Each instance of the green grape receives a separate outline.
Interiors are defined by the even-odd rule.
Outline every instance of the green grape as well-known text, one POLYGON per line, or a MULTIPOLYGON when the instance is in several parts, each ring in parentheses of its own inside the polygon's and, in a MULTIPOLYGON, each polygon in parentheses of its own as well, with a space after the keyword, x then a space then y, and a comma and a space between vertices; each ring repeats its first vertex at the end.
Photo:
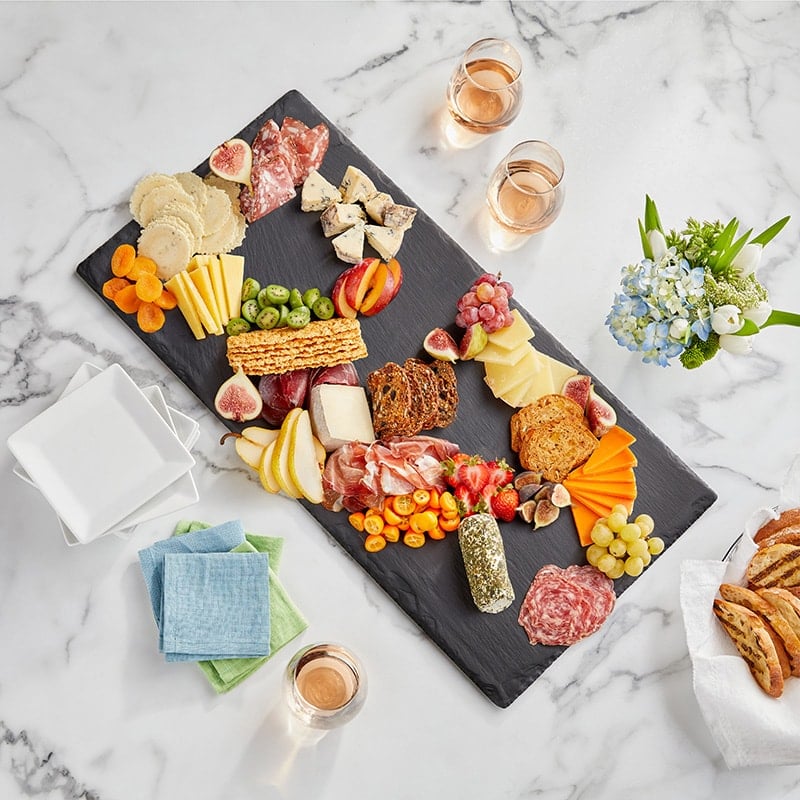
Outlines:
POLYGON ((257 326, 262 329, 266 330, 274 328, 277 324, 280 317, 280 313, 278 309, 270 305, 261 310, 255 321, 257 326))
POLYGON ((665 548, 665 544, 663 540, 659 537, 650 537, 647 542, 649 553, 653 555, 658 555, 663 552, 665 548))
POLYGON ((270 284, 265 289, 265 296, 272 305, 282 305, 287 303, 290 298, 290 290, 282 285, 270 284))
POLYGON ((242 302, 248 301, 256 298, 261 288, 260 284, 255 278, 248 278, 243 282, 242 287, 241 298, 242 302))
POLYGON ((598 521, 594 526, 591 533, 591 538, 593 542, 603 548, 607 548, 608 546, 614 538, 614 534, 606 525, 601 523, 598 521))
POLYGON ((625 561, 624 568, 625 573, 632 577, 636 577, 640 575, 644 568, 644 563, 642 557, 631 556, 625 561))
POLYGON ((644 566, 646 567, 651 563, 652 557, 649 551, 649 549, 646 553, 641 556, 644 566))
POLYGON ((610 570, 606 572, 607 577, 613 580, 620 578, 624 573, 624 566, 625 562, 620 559, 615 559, 615 564, 610 570))
POLYGON ((655 525, 653 518, 647 514, 640 514, 635 518, 634 522, 640 526, 644 537, 648 537, 653 532, 655 525))
POLYGON ((607 554, 607 549, 596 544, 589 545, 586 550, 586 558, 588 563, 593 566, 597 566, 597 563, 600 557, 607 554))
POLYGON ((627 543, 629 543, 641 538, 642 534, 641 528, 636 523, 625 524, 619 533, 620 538, 627 543))
POLYGON ((255 299, 249 299, 242 304, 241 309, 241 317, 250 323, 255 323, 256 319, 261 311, 260 307, 255 299))
POLYGON ((608 550, 613 556, 617 557, 621 557, 627 554, 627 545, 623 540, 615 538, 608 546, 608 550))
POLYGON ((617 560, 614 556, 609 553, 606 553, 600 557, 595 566, 602 572, 606 573, 613 568, 617 560))
POLYGON ((627 513, 622 513, 615 511, 608 516, 607 523, 608 527, 615 533, 620 533, 623 528, 627 523, 627 513))
POLYGON ((303 305, 312 308, 315 302, 321 297, 321 293, 319 289, 315 287, 307 289, 303 294, 302 299, 303 305))
POLYGON ((235 317, 226 324, 226 331, 228 335, 233 336, 249 331, 251 327, 250 323, 246 320, 240 317, 235 317))
POLYGON ((629 512, 628 508, 623 504, 616 504, 612 509, 612 514, 622 514, 625 518, 627 522, 629 512))
POLYGON ((642 539, 637 539, 627 544, 627 551, 628 555, 643 558, 646 553, 648 553, 648 544, 646 540, 642 539))

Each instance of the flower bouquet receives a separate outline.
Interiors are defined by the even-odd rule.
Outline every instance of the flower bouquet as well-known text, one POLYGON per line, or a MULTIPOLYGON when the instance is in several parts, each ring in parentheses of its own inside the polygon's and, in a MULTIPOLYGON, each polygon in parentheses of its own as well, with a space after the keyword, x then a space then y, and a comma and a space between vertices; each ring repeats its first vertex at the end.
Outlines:
POLYGON ((767 291, 755 276, 763 248, 783 229, 790 217, 785 217, 751 239, 752 228, 737 238, 738 220, 734 218, 727 224, 688 219, 684 230, 664 233, 655 203, 648 195, 645 205, 644 223, 639 219, 639 228, 645 259, 622 269, 621 291, 617 293, 606 323, 619 345, 641 353, 643 362, 668 366, 671 359, 678 357, 685 368, 695 368, 714 357, 720 349, 739 354, 751 352, 753 335, 769 325, 784 324, 800 326, 800 315, 771 309, 767 291))

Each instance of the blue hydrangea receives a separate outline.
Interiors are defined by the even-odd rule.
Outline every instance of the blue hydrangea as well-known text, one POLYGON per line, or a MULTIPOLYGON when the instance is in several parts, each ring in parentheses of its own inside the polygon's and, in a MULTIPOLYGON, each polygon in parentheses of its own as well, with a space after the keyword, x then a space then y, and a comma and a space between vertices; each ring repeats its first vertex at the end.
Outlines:
POLYGON ((638 264, 624 266, 621 273, 621 290, 615 297, 606 324, 617 342, 631 351, 641 352, 643 362, 668 366, 670 359, 680 355, 694 337, 706 342, 711 330, 711 310, 705 298, 705 273, 703 267, 692 267, 686 259, 677 256, 675 248, 671 248, 657 261, 646 258, 638 264), (686 321, 674 325, 677 320, 686 321))

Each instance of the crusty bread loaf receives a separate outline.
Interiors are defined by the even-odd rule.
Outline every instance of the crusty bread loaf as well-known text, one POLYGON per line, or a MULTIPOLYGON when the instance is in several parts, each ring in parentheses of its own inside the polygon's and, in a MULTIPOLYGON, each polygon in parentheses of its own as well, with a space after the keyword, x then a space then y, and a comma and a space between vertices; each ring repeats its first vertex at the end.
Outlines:
POLYGON ((754 537, 755 542, 759 542, 776 532, 788 526, 800 524, 800 508, 792 508, 782 512, 777 519, 769 521, 758 530, 754 537))
POLYGON ((523 407, 512 415, 510 423, 510 447, 515 452, 519 452, 524 434, 530 429, 548 422, 566 417, 573 417, 577 420, 583 420, 583 411, 577 403, 570 398, 560 394, 548 394, 541 397, 535 402, 523 407))
POLYGON ((541 473, 547 481, 560 482, 575 468, 586 461, 598 444, 598 440, 580 421, 569 417, 548 422, 528 430, 522 437, 519 454, 520 463, 527 470, 541 473))
POLYGON ((743 606, 718 598, 714 600, 713 610, 718 619, 747 664, 754 678, 765 693, 772 697, 779 697, 783 692, 784 680, 775 647, 764 622, 758 615, 743 606))
POLYGON ((763 548, 775 543, 784 543, 800 545, 800 524, 793 524, 779 529, 767 536, 761 538, 757 543, 759 548, 763 548))
POLYGON ((791 591, 781 588, 775 587, 767 589, 758 589, 757 593, 775 607, 783 616, 798 637, 800 637, 800 598, 796 597, 791 591))
POLYGON ((778 586, 785 588, 800 585, 800 546, 783 543, 777 543, 757 550, 747 567, 746 576, 749 585, 753 588, 767 588, 778 586))
MULTIPOLYGON (((765 620, 777 636, 787 655, 791 674, 795 676, 800 676, 800 639, 782 613, 770 602, 759 594, 744 587, 733 584, 723 583, 719 588, 720 594, 724 600, 741 605, 757 614, 765 620)), ((788 676, 784 669, 784 678, 788 676)), ((780 657, 780 648, 776 648, 778 652, 780 657)))

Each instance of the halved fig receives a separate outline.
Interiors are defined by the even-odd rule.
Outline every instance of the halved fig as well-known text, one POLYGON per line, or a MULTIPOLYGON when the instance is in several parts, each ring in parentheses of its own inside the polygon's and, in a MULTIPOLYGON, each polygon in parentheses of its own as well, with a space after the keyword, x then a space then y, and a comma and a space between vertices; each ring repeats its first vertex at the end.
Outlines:
POLYGON ((217 411, 223 418, 239 422, 254 420, 260 415, 263 407, 263 402, 258 390, 251 380, 246 376, 241 366, 237 372, 220 386, 215 398, 215 407, 217 411))
POLYGON ((426 336, 423 342, 423 347, 427 354, 433 358, 444 361, 454 362, 458 360, 459 356, 458 346, 452 336, 443 328, 437 327, 430 331, 426 336))
POLYGON ((241 139, 232 139, 225 142, 214 150, 209 158, 210 169, 217 175, 226 180, 251 186, 252 152, 249 144, 241 139))

